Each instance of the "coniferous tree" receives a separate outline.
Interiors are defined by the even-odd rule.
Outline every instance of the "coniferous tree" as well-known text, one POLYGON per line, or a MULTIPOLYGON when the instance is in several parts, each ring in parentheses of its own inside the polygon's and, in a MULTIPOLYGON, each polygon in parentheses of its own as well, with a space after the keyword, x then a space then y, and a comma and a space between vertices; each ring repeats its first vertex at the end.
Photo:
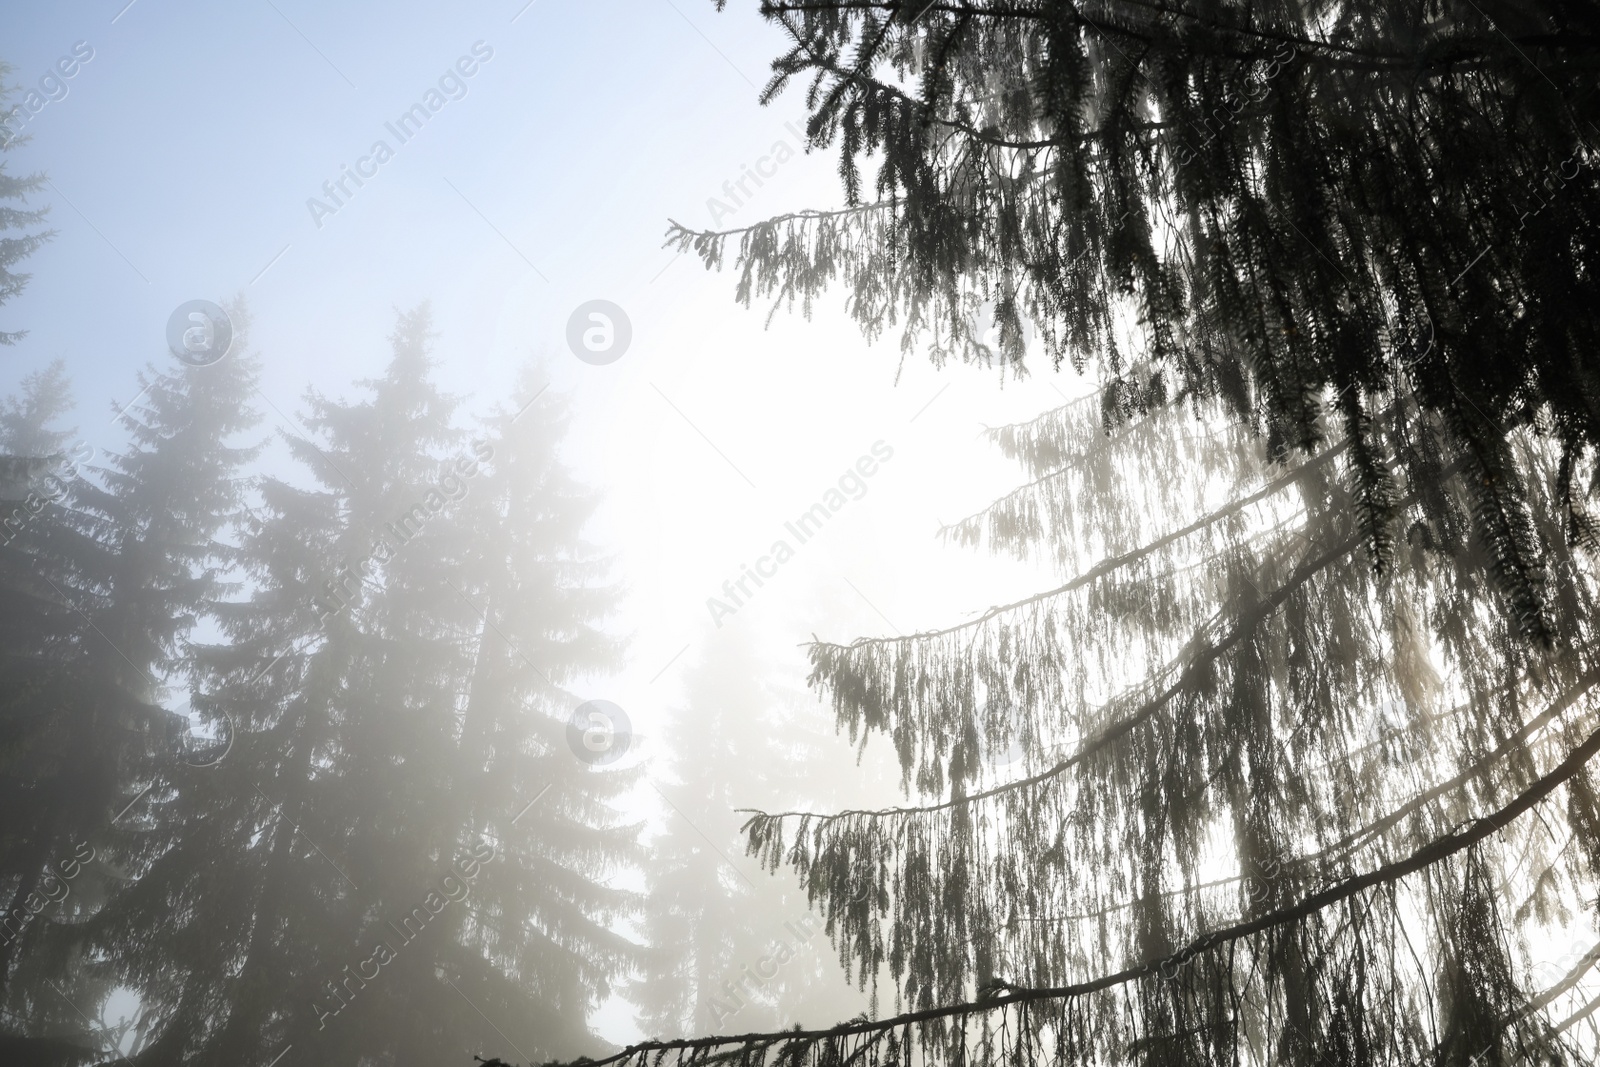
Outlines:
MULTIPOLYGON (((427 315, 404 316, 393 338, 394 360, 367 402, 347 404, 312 396, 305 424, 317 440, 285 427, 290 454, 320 488, 304 489, 267 477, 241 534, 240 564, 249 587, 245 600, 216 605, 214 615, 227 640, 193 649, 192 708, 234 740, 228 758, 213 768, 176 768, 170 806, 156 814, 169 845, 101 918, 101 939, 109 946, 139 945, 145 950, 112 958, 118 979, 138 993, 143 1008, 141 1062, 232 1063, 260 1055, 265 1063, 291 1044, 353 1059, 358 1026, 319 1032, 317 1000, 336 1013, 342 1003, 333 992, 368 955, 356 955, 356 933, 369 913, 400 915, 400 905, 371 888, 401 874, 385 864, 403 862, 407 877, 435 844, 425 820, 416 827, 416 847, 408 853, 382 805, 408 816, 429 794, 395 795, 373 763, 412 753, 382 746, 407 728, 438 729, 439 678, 390 710, 388 729, 377 705, 388 682, 376 669, 398 637, 361 622, 371 610, 370 578, 349 568, 371 571, 385 522, 398 517, 426 491, 453 403, 427 382, 427 315)), ((411 650, 438 655, 422 633, 411 650)))
POLYGON ((1592 926, 1600 853, 1589 762, 1600 750, 1592 560, 1568 549, 1559 447, 1533 434, 1512 439, 1520 465, 1539 473, 1531 503, 1537 549, 1552 560, 1552 651, 1526 644, 1503 612, 1485 610, 1493 557, 1468 537, 1470 496, 1453 464, 1423 484, 1402 481, 1395 507, 1409 531, 1403 567, 1376 572, 1353 505, 1351 444, 1340 440, 1290 468, 1268 463, 1221 403, 1155 411, 1107 436, 1094 398, 992 436, 1030 475, 1027 484, 947 531, 956 541, 1051 559, 1070 577, 1060 585, 939 632, 812 646, 813 682, 831 695, 841 728, 890 736, 916 804, 873 811, 758 815, 746 829, 765 863, 792 865, 822 901, 847 959, 889 967, 904 1014, 819 1030, 672 1043, 681 1057, 722 1053, 749 1063, 780 1053, 803 1061, 1079 1063, 1518 1063, 1594 1055, 1573 1027, 1594 1009, 1569 995, 1600 954, 1588 953, 1558 983, 1535 982, 1538 946, 1592 926), (997 775, 991 755, 1019 743, 1022 767, 997 775))
POLYGON ((905 348, 931 336, 931 355, 1024 364, 1030 321, 1050 362, 1100 370, 1096 411, 1077 406, 995 435, 1032 480, 949 532, 962 542, 1039 555, 1062 566, 1064 584, 944 631, 812 648, 813 682, 831 696, 842 728, 890 735, 916 803, 901 809, 757 816, 748 843, 768 864, 790 863, 824 899, 847 958, 890 967, 906 1014, 823 1030, 645 1045, 619 1057, 794 1062, 1519 1063, 1594 1056, 1577 1028, 1595 1009, 1570 995, 1600 953, 1587 954, 1554 986, 1534 982, 1527 954, 1591 922, 1600 848, 1589 761, 1600 751, 1593 652, 1594 368, 1594 12, 1565 5, 1161 6, 1126 0, 1079 4, 764 2, 761 10, 791 38, 766 95, 807 76, 812 147, 838 145, 848 205, 837 212, 802 211, 729 233, 670 232, 715 267, 736 238, 740 298, 811 303, 838 281, 869 338, 903 322, 905 348), (1021 777, 996 779, 986 755, 1013 744, 1028 754, 1021 777), (998 323, 998 353, 980 344, 975 310, 987 300, 998 323), (859 166, 878 164, 876 198, 862 199, 859 166))
MULTIPOLYGON (((836 281, 849 291, 849 310, 870 338, 900 323, 906 350, 927 337, 931 356, 1025 364, 1024 337, 1031 321, 1051 365, 1099 368, 1108 425, 1189 396, 1221 397, 1231 415, 1256 429, 1273 458, 1310 454, 1335 435, 1351 447, 1354 505, 1379 566, 1392 564, 1399 479, 1427 480, 1433 455, 1464 462, 1472 532, 1493 558, 1492 576, 1524 638, 1550 641, 1548 576, 1530 533, 1534 472, 1517 466, 1513 437, 1534 426, 1556 442, 1564 469, 1583 463, 1600 439, 1594 305, 1600 265, 1600 178, 1595 103, 1600 18, 1589 4, 1442 2, 1247 5, 1104 0, 1068 5, 1031 0, 763 1, 760 11, 789 39, 762 100, 804 81, 811 147, 837 146, 847 205, 836 211, 801 211, 721 234, 673 227, 668 238, 718 266, 734 241, 740 300, 763 296, 809 308, 836 281), (1417 448, 1397 437, 1391 407, 1403 397, 1428 415, 1417 448), (982 344, 978 307, 992 306, 999 350, 982 344)), ((1584 486, 1563 478, 1577 537, 1584 486)))
MULTIPOLYGON (((48 209, 30 209, 12 204, 25 204, 29 195, 43 187, 45 176, 37 173, 22 177, 6 173, 6 163, 0 159, 0 306, 22 292, 32 276, 14 269, 53 235, 53 231, 36 229, 46 216, 48 209)), ((9 153, 28 141, 28 136, 14 136, 4 120, 0 120, 0 153, 9 153)), ((0 60, 0 109, 4 109, 13 89, 4 81, 14 68, 0 60)), ((14 345, 27 331, 0 331, 0 345, 14 345)))
MULTIPOLYGON (((27 529, 53 502, 62 496, 59 484, 47 481, 51 459, 65 450, 73 434, 57 424, 73 407, 64 364, 59 360, 23 379, 20 397, 9 398, 0 413, 0 451, 21 460, 43 460, 0 505, 0 626, 4 626, 4 665, 0 673, 0 808, 11 814, 0 828, 0 871, 6 872, 0 904, 0 943, 6 963, 0 982, 8 985, 20 939, 31 924, 40 923, 70 891, 63 875, 77 872, 79 857, 69 855, 41 866, 36 857, 50 850, 54 839, 48 810, 54 798, 40 795, 41 780, 29 766, 43 752, 64 747, 55 714, 68 688, 70 668, 58 658, 47 655, 40 641, 41 624, 53 614, 52 592, 34 574, 41 532, 27 529)), ((8 1009, 0 1023, 0 1057, 18 1062, 77 1063, 93 1057, 92 1047, 65 1042, 58 1059, 40 1051, 39 1029, 8 1009)))
POLYGON ((290 436, 291 453, 319 488, 264 479, 238 551, 248 596, 213 609, 225 641, 194 649, 192 707, 233 741, 215 766, 174 766, 165 801, 150 817, 165 847, 95 922, 112 973, 141 997, 139 1064, 270 1062, 280 1054, 321 1062, 437 1063, 478 1049, 572 1054, 595 1047, 584 1022, 624 946, 605 931, 606 913, 626 900, 598 882, 628 852, 629 830, 611 825, 605 801, 621 783, 588 773, 564 746, 564 715, 576 701, 550 681, 605 667, 610 646, 591 629, 607 600, 586 581, 593 569, 576 534, 588 506, 555 459, 552 429, 517 438, 502 425, 472 442, 449 426, 456 403, 430 383, 430 323, 425 310, 400 316, 389 366, 360 403, 311 398, 307 437, 290 436), (501 603, 486 623, 472 600, 491 588, 501 603))
POLYGON ((820 737, 807 728, 800 709, 764 680, 769 671, 757 655, 746 626, 715 631, 702 658, 687 677, 684 705, 664 729, 663 824, 651 847, 647 872, 649 892, 642 926, 647 947, 642 976, 631 991, 644 1031, 662 1037, 731 1030, 772 1030, 798 1022, 816 1022, 849 1015, 866 1005, 843 979, 822 927, 793 881, 762 877, 755 865, 740 855, 737 830, 746 817, 737 810, 763 795, 788 803, 828 803, 833 799, 817 763, 825 756, 820 737))
MULTIPOLYGON (((11 666, 27 671, 38 665, 37 649, 25 651, 38 635, 38 613, 48 601, 29 595, 29 589, 43 584, 28 577, 41 543, 41 533, 25 534, 33 520, 64 495, 63 481, 79 472, 79 464, 88 460, 88 452, 74 444, 73 431, 56 425, 72 408, 71 391, 63 361, 56 360, 44 371, 25 376, 20 396, 8 398, 0 414, 0 451, 15 460, 21 473, 12 492, 0 500, 0 557, 7 569, 0 590, 7 597, 6 610, 0 617, 5 639, 3 647, 11 653, 11 666)), ((19 680, 9 690, 20 691, 27 687, 19 680)))
POLYGON ((456 818, 461 836, 491 841, 505 860, 492 865, 474 891, 476 904, 462 931, 457 979, 480 1008, 495 1018, 504 1035, 485 1033, 476 1017, 462 1016, 460 1030, 480 1034, 480 1047, 501 1055, 553 1056, 597 1046, 586 1020, 612 990, 614 978, 635 963, 638 950, 610 927, 637 907, 636 895, 609 885, 618 869, 638 863, 637 826, 620 822, 613 805, 637 778, 634 771, 584 762, 571 747, 569 720, 585 699, 578 690, 618 665, 622 645, 597 627, 614 610, 617 590, 608 580, 610 565, 586 539, 585 530, 599 497, 577 481, 558 453, 570 421, 565 400, 545 394, 549 377, 531 363, 519 378, 517 396, 538 397, 532 406, 484 419, 483 430, 494 457, 466 490, 463 521, 448 531, 460 542, 461 576, 432 593, 451 607, 473 657, 459 748, 456 818))
POLYGON ((61 454, 73 436, 73 431, 55 426, 72 408, 71 387, 64 361, 58 358, 50 363, 45 370, 29 374, 23 379, 21 395, 9 398, 0 412, 0 446, 8 454, 27 457, 46 457, 61 454))
MULTIPOLYGON (((0 977, 6 1009, 32 1037, 80 1033, 109 990, 89 943, 90 917, 142 861, 152 843, 136 809, 154 790, 167 765, 183 759, 181 717, 161 706, 173 678, 182 674, 183 639, 224 588, 219 572, 230 563, 230 549, 216 538, 234 519, 240 502, 238 470, 254 453, 233 441, 256 417, 246 404, 256 376, 253 360, 237 354, 209 367, 146 368, 139 401, 119 416, 131 443, 93 463, 69 446, 34 506, 8 532, 6 597, 24 637, 8 647, 8 724, 15 737, 5 764, 7 807, 18 830, 4 858, 5 901, 18 925, 0 945, 0 977)), ((47 424, 66 399, 64 379, 54 369, 31 380, 22 402, 11 406, 4 429, 14 448, 54 448, 67 437, 47 424)), ((248 327, 242 308, 234 308, 241 347, 248 327)))

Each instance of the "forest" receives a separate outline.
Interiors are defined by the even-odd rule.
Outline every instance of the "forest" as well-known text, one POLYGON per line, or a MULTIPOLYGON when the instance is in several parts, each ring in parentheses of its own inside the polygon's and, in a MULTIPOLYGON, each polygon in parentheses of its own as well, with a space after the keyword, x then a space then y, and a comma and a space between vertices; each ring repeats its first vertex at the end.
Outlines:
MULTIPOLYGON (((275 357, 248 287, 138 350, 137 395, 90 432, 76 398, 96 373, 30 348, 26 267, 62 239, 51 177, 0 164, 0 354, 28 354, 0 411, 0 1063, 26 1065, 555 1065, 594 1067, 1554 1066, 1600 1060, 1600 644, 1600 36, 1600 6, 1584 3, 1135 0, 718 0, 677 15, 699 34, 740 16, 762 31, 766 82, 719 107, 804 106, 786 133, 832 169, 831 199, 707 229, 662 218, 665 245, 736 315, 807 344, 833 319, 861 338, 860 378, 936 374, 985 400, 1046 383, 968 446, 988 503, 936 528, 936 555, 864 554, 915 452, 890 436, 817 444, 825 477, 767 505, 700 500, 705 529, 751 518, 756 554, 719 563, 670 662, 613 702, 651 616, 604 531, 609 482, 580 446, 599 371, 654 335, 592 299, 519 364, 510 393, 458 391, 480 356, 426 302, 391 304, 380 372, 320 378, 285 412, 261 390, 275 357), (943 620, 902 630, 859 587, 857 612, 798 610, 783 583, 820 602, 828 552, 912 568, 943 620), (610 357, 576 343, 584 321, 603 322, 610 357)), ((752 491, 747 472, 651 378, 648 385, 752 491)), ((452 108, 473 107, 518 55, 505 45, 452 108)), ((449 187, 535 272, 529 257, 454 184, 449 187)), ((629 425, 640 467, 662 440, 629 425)), ((685 317, 691 347, 717 334, 685 317)))

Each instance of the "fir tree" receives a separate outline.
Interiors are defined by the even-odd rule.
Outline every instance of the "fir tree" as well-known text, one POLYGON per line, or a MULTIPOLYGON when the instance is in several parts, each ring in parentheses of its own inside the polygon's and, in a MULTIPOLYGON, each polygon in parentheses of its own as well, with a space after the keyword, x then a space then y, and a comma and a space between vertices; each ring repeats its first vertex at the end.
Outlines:
MULTIPOLYGON (((100 931, 119 980, 137 992, 143 1008, 140 1060, 152 1063, 234 1063, 258 1055, 266 1063, 290 1044, 352 1059, 359 1027, 319 1027, 318 1000, 334 1015, 366 982, 352 974, 373 951, 356 940, 368 915, 397 916, 427 893, 410 882, 406 907, 370 889, 385 873, 420 880, 413 869, 437 846, 423 820, 402 872, 383 870, 400 836, 382 808, 391 802, 398 817, 427 802, 427 793, 397 796, 372 764, 412 752, 379 746, 403 728, 437 729, 438 681, 390 709, 388 729, 375 706, 386 682, 372 668, 384 657, 392 637, 360 621, 371 610, 370 577, 384 522, 399 517, 431 474, 453 404, 427 382, 427 315, 404 316, 393 338, 394 359, 366 402, 342 403, 311 395, 306 437, 294 426, 282 428, 291 455, 319 488, 305 489, 266 477, 241 532, 240 563, 247 590, 244 599, 215 605, 213 613, 226 641, 192 649, 191 705, 202 718, 234 738, 227 759, 213 768, 175 767, 170 804, 153 814, 168 845, 99 919, 100 931)), ((411 651, 438 654, 420 634, 411 651)), ((362 1010, 379 998, 360 998, 362 1010)))
MULTIPOLYGON (((8 648, 8 747, 5 774, 7 809, 17 829, 0 870, 10 915, 28 917, 0 945, 0 979, 6 1010, 33 1036, 82 1032, 85 1015, 95 1013, 109 986, 91 958, 90 919, 153 846, 137 805, 150 800, 168 764, 181 760, 184 722, 163 706, 172 677, 182 675, 183 639, 226 587, 221 577, 232 556, 217 535, 233 521, 240 502, 238 470, 254 453, 233 440, 255 420, 247 402, 256 375, 253 360, 240 355, 208 367, 146 368, 139 401, 118 418, 131 436, 126 448, 93 461, 68 445, 39 509, 29 508, 2 551, 7 563, 6 600, 28 633, 8 648), (41 896, 50 902, 46 909, 29 903, 41 896)), ((8 446, 56 450, 67 435, 48 426, 67 401, 64 378, 54 369, 29 379, 22 402, 11 404, 3 423, 8 446)), ((242 307, 233 310, 242 342, 248 326, 242 307)))
POLYGON ((842 729, 892 740, 913 804, 872 811, 758 814, 747 827, 750 848, 769 866, 789 865, 820 902, 844 958, 869 973, 887 967, 901 1014, 821 1029, 647 1043, 611 1059, 637 1063, 717 1057, 752 1065, 778 1055, 792 1062, 1223 1063, 1518 1063, 1594 1055, 1595 1041, 1574 1029, 1595 1007, 1572 995, 1600 953, 1580 955, 1566 974, 1535 966, 1539 947, 1592 930, 1600 858, 1590 762, 1600 751, 1592 562, 1568 549, 1558 445, 1530 434, 1513 439, 1517 463, 1540 474, 1530 501, 1533 546, 1552 561, 1552 652, 1526 644, 1503 613, 1484 610, 1494 559, 1467 536, 1471 496, 1453 463, 1421 485, 1402 480, 1393 507, 1409 532, 1400 567, 1374 571, 1354 505, 1352 445, 1341 439, 1288 469, 1266 462, 1220 401, 1192 413, 1161 408, 1107 436, 1094 398, 992 436, 1028 472, 1027 484, 946 531, 956 541, 1055 561, 1066 581, 942 631, 811 647, 812 681, 831 698, 842 729), (992 755, 1018 745, 1022 764, 997 768, 992 755))
MULTIPOLYGON (((20 939, 65 897, 65 885, 49 854, 60 844, 52 813, 58 800, 49 772, 38 773, 41 754, 70 750, 71 740, 61 728, 59 709, 71 692, 69 658, 49 655, 44 637, 59 622, 55 595, 36 573, 47 527, 57 515, 53 507, 64 496, 60 483, 32 475, 14 496, 0 503, 1 624, 4 628, 4 666, 0 670, 0 802, 11 815, 0 829, 0 908, 0 990, 7 986, 19 955, 20 939)), ((0 413, 0 449, 14 457, 34 459, 59 455, 74 435, 57 424, 73 407, 64 364, 59 361, 23 379, 21 396, 9 398, 0 413)), ((12 1054, 22 1057, 34 1039, 17 1033, 6 1038, 19 1044, 12 1054)), ((8 1014, 3 1029, 21 1029, 26 1017, 8 1014)), ((57 862, 70 862, 75 858, 67 854, 57 862)))
POLYGON ((30 587, 43 585, 27 578, 41 543, 39 533, 23 534, 36 518, 64 496, 64 480, 76 475, 89 457, 88 448, 74 445, 74 431, 56 425, 72 408, 71 393, 64 362, 56 360, 44 371, 30 374, 23 379, 21 396, 8 398, 0 414, 0 451, 19 463, 19 477, 13 491, 0 498, 0 560, 5 560, 6 574, 2 588, 9 601, 0 622, 5 628, 4 648, 13 652, 13 662, 20 666, 32 658, 22 652, 39 634, 38 621, 44 602, 24 592, 30 587))
POLYGON ((62 454, 73 435, 73 430, 55 428, 55 424, 72 409, 71 388, 64 361, 58 358, 50 363, 44 371, 34 372, 23 378, 21 396, 8 398, 0 415, 0 446, 7 454, 26 457, 46 457, 62 454))
POLYGON ((476 904, 462 930, 457 980, 505 1034, 488 1033, 464 998, 457 997, 458 1032, 478 1035, 478 1046, 502 1056, 556 1056, 599 1047, 585 1021, 612 991, 615 976, 636 964, 638 948, 613 931, 614 922, 637 909, 636 895, 610 885, 617 871, 638 863, 637 825, 622 823, 613 805, 636 780, 636 772, 583 763, 570 748, 568 722, 585 698, 582 689, 617 666, 622 645, 599 628, 617 604, 608 561, 586 540, 585 529, 600 498, 576 479, 559 454, 570 421, 565 399, 545 394, 549 376, 532 363, 522 372, 515 395, 540 398, 517 412, 499 412, 482 423, 492 458, 465 490, 462 521, 445 531, 460 542, 461 576, 431 591, 430 601, 447 605, 459 631, 468 634, 472 663, 458 748, 456 816, 460 838, 492 841, 503 856, 474 889, 476 904))
POLYGON ((943 631, 812 647, 813 683, 832 699, 842 729, 891 739, 913 804, 875 811, 758 814, 748 844, 769 865, 789 864, 822 900, 847 960, 891 972, 902 1014, 815 1030, 645 1043, 612 1060, 828 1063, 1517 1063, 1593 1058, 1597 1041, 1578 1030, 1596 1006, 1573 994, 1600 954, 1584 953, 1557 981, 1530 963, 1539 945, 1592 927, 1600 848, 1589 762, 1600 750, 1595 708, 1593 524, 1584 503, 1595 487, 1594 277, 1593 14, 1564 6, 1169 7, 1119 0, 1077 5, 763 3, 763 13, 790 37, 766 96, 805 76, 812 147, 838 146, 847 202, 841 211, 802 211, 727 233, 669 233, 717 267, 734 241, 740 298, 810 306, 837 281, 869 338, 901 323, 904 349, 1026 368, 1025 325, 1036 326, 1048 361, 1102 375, 1094 400, 994 434, 1030 481, 948 532, 957 541, 1054 561, 1063 584, 943 631), (1020 776, 995 776, 989 754, 1015 744, 1028 754, 1020 776), (979 343, 986 301, 999 327, 998 352, 979 343), (875 196, 862 196, 860 166, 877 164, 875 196))
POLYGON ((752 647, 747 626, 715 631, 701 660, 688 674, 684 705, 663 731, 667 753, 660 796, 668 802, 647 869, 649 893, 643 924, 647 948, 642 977, 631 990, 643 1030, 662 1037, 689 1033, 767 1029, 847 1015, 864 1006, 842 978, 821 923, 808 913, 808 902, 792 883, 761 877, 756 866, 738 855, 738 829, 746 816, 736 811, 762 795, 788 802, 828 803, 833 799, 817 766, 824 754, 820 738, 805 727, 803 713, 762 678, 769 672, 752 647))
MULTIPOLYGON (((1600 172, 1594 109, 1599 21, 1587 5, 1448 2, 1253 6, 1108 0, 1069 5, 1023 0, 765 2, 760 10, 789 40, 762 100, 803 80, 811 147, 837 146, 847 204, 836 211, 801 211, 728 232, 669 231, 669 240, 720 266, 733 242, 739 297, 810 306, 835 282, 849 291, 849 310, 870 338, 900 324, 907 351, 925 337, 933 359, 997 360, 1025 369, 1025 323, 1036 325, 1049 363, 1099 368, 1108 425, 1186 397, 1219 397, 1277 459, 1312 453, 1334 435, 1350 442, 1357 513, 1377 565, 1388 565, 1397 541, 1393 503, 1401 474, 1425 481, 1434 456, 1463 460, 1472 532, 1494 559, 1491 575, 1525 639, 1550 641, 1548 576, 1529 536, 1534 473, 1515 464, 1514 436, 1536 425, 1558 443, 1562 464, 1581 463, 1600 439, 1594 305, 1600 268, 1600 172), (1396 437, 1390 409, 1403 398, 1423 409, 1427 436, 1415 449, 1396 437), (982 345, 979 306, 993 307, 999 350, 982 345), (870 190, 861 168, 877 165, 870 190)), ((1566 479, 1576 530, 1582 486, 1566 479)))
MULTIPOLYGON (((0 304, 6 303, 25 288, 32 275, 14 269, 53 235, 53 231, 37 229, 47 216, 47 209, 30 209, 17 205, 26 204, 28 196, 41 188, 45 181, 44 175, 37 173, 26 176, 7 174, 5 162, 0 160, 0 249, 0 304)), ((0 120, 0 153, 8 153, 26 143, 28 136, 13 136, 5 120, 0 120)), ((0 60, 0 109, 5 109, 8 119, 10 112, 6 105, 15 88, 4 83, 14 68, 0 60)), ((0 345, 13 345, 26 335, 26 331, 0 331, 0 345)))
POLYGON ((225 759, 212 766, 177 765, 152 820, 164 846, 132 885, 96 917, 95 930, 115 978, 141 997, 139 1064, 269 1062, 282 1053, 323 1062, 434 1063, 480 1049, 573 1054, 595 1048, 584 1022, 626 946, 606 931, 607 914, 627 899, 599 882, 628 852, 631 830, 612 825, 605 800, 623 783, 590 773, 565 749, 564 716, 577 702, 558 682, 606 665, 612 649, 591 627, 607 605, 576 533, 588 506, 554 457, 555 430, 498 424, 474 441, 449 426, 456 402, 430 383, 431 330, 426 309, 400 316, 389 366, 356 403, 311 396, 305 436, 289 436, 291 451, 316 488, 263 479, 238 550, 247 596, 212 609, 225 641, 193 649, 192 708, 233 738, 225 759))

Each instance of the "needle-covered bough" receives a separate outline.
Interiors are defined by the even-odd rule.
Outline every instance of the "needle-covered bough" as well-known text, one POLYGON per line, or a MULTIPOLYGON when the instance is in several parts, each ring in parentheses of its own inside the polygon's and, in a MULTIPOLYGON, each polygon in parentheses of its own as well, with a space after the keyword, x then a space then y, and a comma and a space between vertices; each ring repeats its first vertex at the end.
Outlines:
POLYGON ((1600 8, 1547 2, 1292 3, 795 0, 761 7, 790 40, 765 95, 803 78, 812 148, 838 147, 847 203, 716 234, 673 226, 668 241, 738 273, 738 297, 811 308, 836 286, 870 338, 900 326, 904 347, 1027 373, 1043 360, 1100 375, 1092 398, 990 434, 1026 483, 944 532, 952 542, 1052 563, 1060 584, 939 631, 811 646, 812 680, 852 739, 886 738, 899 756, 908 805, 877 811, 754 813, 745 826, 751 853, 800 877, 850 973, 895 1000, 879 1017, 782 1032, 643 1042, 601 1063, 823 1067, 935 1064, 1497 1064, 1593 1060, 1600 825, 1593 498, 1600 427, 1600 239, 1595 114, 1600 8))

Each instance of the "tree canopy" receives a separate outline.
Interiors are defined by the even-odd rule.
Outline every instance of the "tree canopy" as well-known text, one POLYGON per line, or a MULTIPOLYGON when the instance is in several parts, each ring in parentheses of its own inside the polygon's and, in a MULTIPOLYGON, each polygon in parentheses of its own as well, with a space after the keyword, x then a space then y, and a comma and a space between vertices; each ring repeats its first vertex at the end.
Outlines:
MULTIPOLYGON (((568 747, 567 718, 579 701, 572 689, 615 662, 620 646, 601 626, 616 601, 604 561, 582 534, 597 501, 557 455, 568 420, 556 395, 514 414, 493 410, 463 426, 454 399, 432 381, 435 339, 426 308, 399 315, 385 368, 351 400, 308 394, 302 419, 284 422, 277 464, 263 463, 258 359, 248 353, 249 315, 233 306, 237 352, 212 365, 148 369, 120 421, 128 443, 91 459, 66 448, 67 381, 60 365, 25 379, 22 396, 0 408, 0 449, 28 456, 70 453, 73 464, 9 513, 0 552, 0 616, 7 627, 0 686, 0 1048, 8 1063, 269 1064, 289 1052, 306 1062, 433 1064, 483 1052, 522 1059, 599 1051, 587 1019, 638 951, 612 924, 635 907, 637 895, 606 880, 635 857, 637 832, 612 806, 635 772, 585 766, 568 747)), ((531 367, 518 385, 535 396, 546 383, 531 367)))
MULTIPOLYGON (((52 236, 54 232, 36 228, 45 220, 48 208, 25 208, 28 196, 42 187, 46 180, 43 174, 16 175, 7 172, 5 161, 0 161, 0 203, 0 304, 4 304, 20 293, 29 282, 31 275, 14 269, 52 236)), ((9 153, 28 141, 27 135, 16 136, 0 121, 0 153, 9 153)), ((3 81, 14 69, 0 59, 0 109, 4 109, 14 89, 3 81)), ((0 331, 0 345, 11 346, 26 335, 26 331, 0 331)))
MULTIPOLYGON (((1525 426, 1553 438, 1567 478, 1600 438, 1600 389, 1593 304, 1600 247, 1595 113, 1600 15, 1590 4, 1438 2, 1249 5, 1108 0, 1072 4, 1021 0, 901 2, 797 0, 760 6, 792 44, 775 62, 763 102, 802 82, 811 148, 836 148, 846 202, 839 210, 794 212, 729 232, 669 231, 669 240, 719 266, 732 248, 740 298, 810 306, 837 282, 869 338, 899 326, 907 352, 923 341, 933 359, 997 360, 1023 370, 1025 323, 1036 326, 1049 364, 1097 368, 1108 427, 1153 407, 1212 396, 1259 433, 1274 459, 1309 453, 1333 434, 1350 443, 1363 534, 1379 565, 1388 565, 1397 540, 1394 503, 1402 474, 1423 477, 1430 456, 1462 457, 1475 531, 1493 557, 1495 580, 1526 637, 1548 640, 1546 577, 1529 536, 1528 471, 1517 467, 1509 438, 1525 426), (976 310, 989 305, 1000 333, 996 350, 982 344, 976 310), (1388 416, 1402 396, 1424 416, 1409 430, 1388 416)), ((1573 499, 1574 533, 1589 521, 1573 499)))
POLYGON ((1581 1062, 1596 1052, 1588 950, 1551 975, 1552 946, 1594 937, 1600 834, 1592 759, 1600 750, 1592 518, 1596 446, 1594 48, 1600 15, 1592 6, 1463 4, 846 3, 763 3, 789 41, 763 99, 802 79, 812 148, 837 148, 846 202, 725 232, 669 231, 669 240, 739 274, 737 298, 809 310, 836 286, 869 338, 900 327, 903 352, 997 364, 1008 374, 1072 367, 1100 376, 1092 398, 990 434, 1027 480, 945 534, 953 542, 1052 562, 1061 583, 938 632, 811 645, 812 680, 853 738, 893 743, 909 803, 875 811, 753 813, 745 829, 753 855, 797 871, 839 948, 866 981, 890 973, 897 1013, 811 1029, 636 1044, 603 1062, 858 1064, 1324 1064, 1581 1062), (992 307, 1000 344, 984 346, 983 306, 992 307), (995 758, 1019 745, 1022 766, 995 758))

